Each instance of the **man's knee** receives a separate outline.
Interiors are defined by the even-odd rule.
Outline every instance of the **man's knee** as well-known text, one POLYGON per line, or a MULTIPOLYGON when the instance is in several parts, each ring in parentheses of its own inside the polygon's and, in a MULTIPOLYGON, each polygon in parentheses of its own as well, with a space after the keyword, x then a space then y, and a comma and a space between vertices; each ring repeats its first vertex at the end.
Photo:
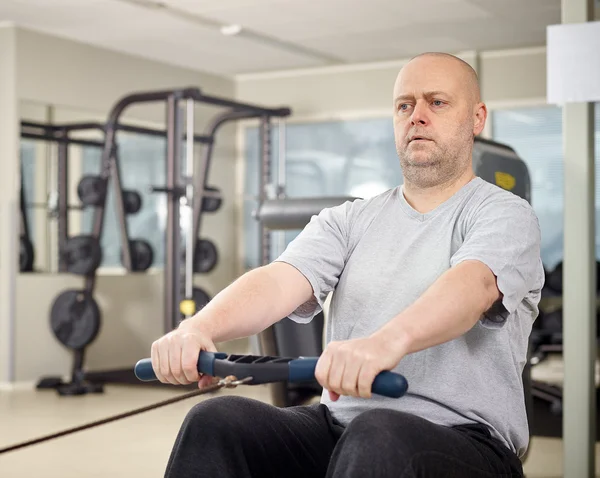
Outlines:
POLYGON ((425 419, 406 413, 384 409, 374 409, 364 412, 352 420, 345 431, 348 445, 356 444, 356 452, 368 454, 375 453, 379 455, 391 454, 400 459, 409 460, 413 455, 422 451, 425 445, 422 432, 425 419))
POLYGON ((228 433, 234 434, 240 431, 252 416, 252 412, 256 405, 253 400, 242 397, 232 396, 223 396, 209 399, 200 402, 192 407, 186 415, 182 428, 186 429, 193 434, 199 433, 205 436, 207 435, 214 436, 219 434, 228 433))

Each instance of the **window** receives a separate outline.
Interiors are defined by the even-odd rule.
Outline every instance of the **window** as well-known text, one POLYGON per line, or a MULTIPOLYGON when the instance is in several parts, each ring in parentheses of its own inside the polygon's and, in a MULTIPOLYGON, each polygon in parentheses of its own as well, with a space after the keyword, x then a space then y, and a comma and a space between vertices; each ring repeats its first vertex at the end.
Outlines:
MULTIPOLYGON (((292 124, 286 126, 286 193, 288 197, 308 197, 345 195, 365 198, 372 197, 402 183, 402 175, 395 147, 392 121, 388 118, 368 119, 292 124)), ((246 130, 245 154, 246 162, 244 214, 245 250, 245 268, 253 268, 259 265, 258 236, 258 223, 251 215, 258 205, 257 199, 259 178, 259 128, 253 127, 246 130)), ((278 232, 273 233, 272 259, 276 257, 300 231, 287 231, 283 234, 278 232)), ((272 182, 277 183, 278 148, 279 140, 278 128, 274 126, 272 134, 272 182)))
MULTIPOLYGON (((119 132, 117 136, 117 140, 122 187, 126 190, 136 190, 142 197, 142 206, 139 212, 127 217, 128 231, 130 239, 142 239, 150 243, 154 251, 154 267, 161 267, 164 263, 164 252, 166 221, 166 195, 149 192, 150 186, 163 186, 166 181, 166 140, 162 138, 119 132)), ((114 189, 111 182, 108 190, 101 243, 103 255, 101 267, 121 267, 121 243, 119 226, 114 199, 114 189)), ((102 149, 86 147, 83 149, 82 170, 83 174, 100 174, 102 149)), ((91 208, 83 212, 81 234, 91 234, 94 210, 91 208)))
MULTIPOLYGON (((563 257, 563 226, 564 186, 563 175, 564 171, 562 141, 562 109, 557 107, 536 107, 494 111, 491 117, 492 123, 493 139, 507 144, 513 147, 526 163, 530 172, 532 183, 532 204, 539 219, 542 233, 542 259, 546 268, 551 271, 563 257)), ((600 212, 600 108, 595 108, 596 180, 596 210, 600 212)), ((600 214, 596 211, 596 254, 600 259, 600 214)))

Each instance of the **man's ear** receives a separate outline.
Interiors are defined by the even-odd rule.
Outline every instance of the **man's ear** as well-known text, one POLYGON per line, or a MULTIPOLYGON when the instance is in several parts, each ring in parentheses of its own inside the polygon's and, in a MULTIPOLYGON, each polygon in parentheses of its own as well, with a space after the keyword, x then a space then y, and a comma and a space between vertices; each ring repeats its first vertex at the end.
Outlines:
POLYGON ((475 106, 474 117, 475 115, 474 127, 474 131, 473 129, 474 136, 478 136, 483 130, 485 126, 487 118, 487 112, 488 114, 487 108, 485 104, 480 102, 475 106))

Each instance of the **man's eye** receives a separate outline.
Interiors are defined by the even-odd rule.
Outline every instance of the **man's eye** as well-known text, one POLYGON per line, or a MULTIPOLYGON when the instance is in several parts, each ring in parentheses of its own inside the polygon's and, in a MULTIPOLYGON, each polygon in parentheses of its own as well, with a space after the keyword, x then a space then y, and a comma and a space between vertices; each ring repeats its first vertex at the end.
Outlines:
POLYGON ((440 100, 434 100, 433 102, 434 106, 440 106, 444 103, 440 100))
POLYGON ((402 111, 406 111, 404 110, 408 109, 408 104, 400 104, 398 109, 402 111))

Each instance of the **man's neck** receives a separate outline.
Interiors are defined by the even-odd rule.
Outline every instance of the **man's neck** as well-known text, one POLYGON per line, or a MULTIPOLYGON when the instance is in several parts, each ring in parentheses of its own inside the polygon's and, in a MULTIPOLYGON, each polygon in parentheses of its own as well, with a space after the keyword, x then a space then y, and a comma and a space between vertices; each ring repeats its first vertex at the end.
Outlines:
POLYGON ((433 210, 450 198, 476 176, 470 168, 464 174, 445 183, 426 188, 422 188, 409 182, 405 181, 403 189, 405 198, 409 205, 419 213, 425 214, 433 210))

